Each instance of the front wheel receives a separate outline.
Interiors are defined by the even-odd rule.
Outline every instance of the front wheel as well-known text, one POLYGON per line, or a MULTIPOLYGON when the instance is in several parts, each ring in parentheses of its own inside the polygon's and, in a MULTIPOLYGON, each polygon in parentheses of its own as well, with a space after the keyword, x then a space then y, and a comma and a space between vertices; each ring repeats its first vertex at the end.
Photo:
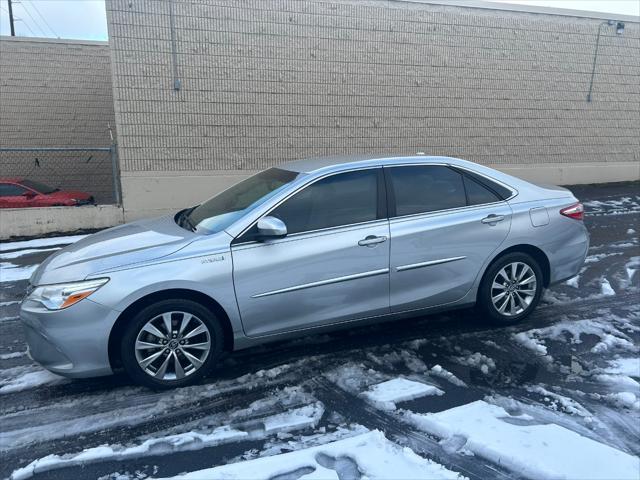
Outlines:
POLYGON ((143 309, 132 318, 121 340, 121 356, 124 368, 132 379, 138 383, 154 388, 171 388, 191 385, 208 373, 219 358, 223 350, 222 331, 219 321, 210 311, 200 304, 189 300, 176 299, 158 302, 143 309))
POLYGON ((543 277, 541 268, 533 257, 524 253, 510 253, 499 259, 490 266, 484 276, 478 292, 478 305, 481 311, 491 322, 504 325, 517 323, 525 318, 534 310, 540 299, 543 289, 543 277))

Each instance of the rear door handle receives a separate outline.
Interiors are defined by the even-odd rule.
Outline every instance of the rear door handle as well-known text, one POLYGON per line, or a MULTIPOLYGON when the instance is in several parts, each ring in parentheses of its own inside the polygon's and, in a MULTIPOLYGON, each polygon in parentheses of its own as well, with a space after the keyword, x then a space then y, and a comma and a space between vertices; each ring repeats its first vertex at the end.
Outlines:
POLYGON ((360 246, 373 246, 377 244, 385 242, 388 238, 385 236, 378 236, 370 235, 359 241, 358 244, 360 246))
POLYGON ((482 224, 494 224, 498 222, 502 221, 506 218, 502 215, 499 215, 491 214, 481 220, 482 224))

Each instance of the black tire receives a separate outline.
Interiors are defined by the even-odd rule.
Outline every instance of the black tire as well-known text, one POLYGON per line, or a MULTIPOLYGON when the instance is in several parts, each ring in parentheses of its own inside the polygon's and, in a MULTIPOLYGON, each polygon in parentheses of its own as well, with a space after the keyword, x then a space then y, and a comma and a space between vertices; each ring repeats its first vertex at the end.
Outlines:
MULTIPOLYGON (((156 389, 167 389, 187 386, 195 383, 208 374, 216 364, 223 352, 223 332, 220 322, 212 312, 201 304, 190 300, 180 299, 166 299, 153 304, 146 307, 136 314, 128 323, 120 342, 120 353, 123 366, 130 378, 136 383, 156 389), (199 367, 182 378, 170 379, 163 379, 155 378, 145 371, 138 361, 135 347, 138 336, 146 324, 166 312, 182 312, 192 315, 206 327, 210 346, 208 353, 199 367)), ((162 347, 153 351, 169 352, 162 347)), ((172 315, 172 322, 179 323, 172 315)), ((178 356, 177 349, 174 356, 178 356)))
MULTIPOLYGON (((478 292, 477 303, 477 308, 488 322, 498 325, 510 325, 518 323, 531 314, 539 302, 544 288, 543 272, 537 261, 531 256, 525 253, 513 252, 500 257, 490 265, 484 275, 478 292), (535 273, 535 289, 520 290, 520 286, 505 288, 506 296, 512 293, 510 302, 505 310, 513 305, 517 306, 515 311, 522 308, 521 312, 512 314, 508 313, 501 313, 491 297, 497 297, 501 290, 493 288, 494 280, 502 269, 513 264, 525 264, 535 273), (535 291, 531 295, 530 302, 525 307, 520 295, 515 292, 508 292, 512 288, 523 292, 535 291)), ((522 272, 522 267, 517 271, 522 272)), ((505 279, 505 285, 509 282, 505 279)), ((502 307, 500 301, 498 305, 502 307)), ((504 278, 501 274, 500 279, 504 278)))

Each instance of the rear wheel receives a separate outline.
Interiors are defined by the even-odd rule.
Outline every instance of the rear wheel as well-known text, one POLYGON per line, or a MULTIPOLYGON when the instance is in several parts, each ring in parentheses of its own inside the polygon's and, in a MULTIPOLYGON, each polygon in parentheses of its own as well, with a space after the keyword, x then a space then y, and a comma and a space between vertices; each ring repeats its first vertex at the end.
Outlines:
POLYGON ((188 300, 175 299, 162 301, 146 307, 133 317, 126 329, 121 341, 121 357, 125 369, 131 378, 138 383, 155 388, 173 388, 193 384, 209 372, 221 355, 223 348, 222 329, 218 320, 208 309, 198 303, 188 300))
POLYGON ((490 266, 483 278, 478 294, 478 306, 488 319, 494 323, 501 324, 514 324, 524 319, 534 310, 540 299, 543 289, 543 276, 541 268, 533 257, 524 253, 514 252, 500 258, 490 266))

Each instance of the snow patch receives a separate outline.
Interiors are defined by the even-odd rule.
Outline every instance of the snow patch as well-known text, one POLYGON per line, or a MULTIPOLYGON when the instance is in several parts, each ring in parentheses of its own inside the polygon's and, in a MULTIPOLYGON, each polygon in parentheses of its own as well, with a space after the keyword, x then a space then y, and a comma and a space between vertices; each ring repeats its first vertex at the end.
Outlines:
POLYGON ((431 375, 442 378, 448 381, 454 385, 461 387, 467 387, 467 384, 452 373, 439 365, 435 365, 428 371, 431 375))
POLYGON ((311 427, 315 427, 320 420, 324 412, 324 407, 321 403, 317 402, 316 403, 268 417, 263 422, 265 433, 269 434, 277 432, 287 432, 293 430, 297 430, 311 427))
POLYGON ((480 400, 455 408, 434 414, 417 414, 404 411, 404 416, 417 427, 442 439, 448 439, 456 436, 466 438, 465 448, 480 456, 529 478, 544 479, 573 478, 601 480, 620 479, 637 480, 640 469, 640 459, 604 444, 595 441, 563 427, 553 424, 537 425, 529 415, 511 415, 503 408, 480 400), (538 461, 531 459, 545 459, 538 461))
POLYGON ((0 254, 0 259, 5 260, 14 259, 29 255, 56 251, 61 249, 63 247, 56 247, 58 248, 35 249, 29 249, 6 252, 0 254))
POLYGON ((28 280, 37 268, 38 264, 34 265, 22 266, 15 265, 11 263, 4 262, 0 262, 0 283, 9 282, 14 282, 24 280, 28 280))
POLYGON ((494 360, 484 355, 479 352, 475 352, 475 353, 465 356, 454 357, 454 360, 459 364, 471 367, 480 369, 483 374, 488 374, 490 371, 495 370, 496 366, 494 360))
POLYGON ((34 461, 28 465, 13 472, 9 480, 23 480, 31 477, 36 474, 56 469, 107 460, 122 460, 144 456, 200 449, 234 441, 242 440, 248 436, 247 432, 236 430, 225 425, 208 434, 202 434, 194 432, 190 432, 148 440, 137 446, 128 447, 104 445, 87 449, 78 454, 66 455, 50 455, 34 461))
POLYGON ((422 458, 409 449, 401 447, 387 440, 382 432, 377 430, 320 446, 307 449, 196 471, 171 478, 184 480, 207 479, 242 480, 250 478, 254 480, 266 480, 281 476, 281 478, 303 478, 307 480, 337 480, 360 474, 362 478, 375 479, 401 478, 406 480, 413 479, 462 479, 460 475, 430 460, 422 458))
POLYGON ((27 355, 27 351, 18 351, 20 352, 15 352, 4 354, 0 354, 0 360, 6 360, 10 359, 19 358, 27 355))
POLYGON ((0 370, 0 394, 6 394, 13 393, 45 385, 51 385, 69 382, 69 380, 63 377, 59 376, 35 366, 30 365, 28 366, 23 366, 0 370))
POLYGON ((575 288, 579 288, 579 281, 580 275, 576 275, 565 282, 566 285, 575 288))
POLYGON ((608 296, 612 296, 617 294, 611 286, 610 283, 607 278, 602 278, 600 283, 601 285, 601 291, 602 295, 608 296))
POLYGON ((0 252, 4 252, 30 248, 47 247, 55 245, 66 245, 74 243, 88 236, 89 235, 74 235, 72 236, 65 236, 44 238, 25 241, 7 242, 0 243, 0 252))
POLYGON ((408 401, 428 395, 442 395, 445 393, 437 387, 410 380, 403 378, 397 378, 371 386, 368 392, 361 394, 372 403, 381 408, 387 410, 396 410, 396 402, 401 402, 408 401))

